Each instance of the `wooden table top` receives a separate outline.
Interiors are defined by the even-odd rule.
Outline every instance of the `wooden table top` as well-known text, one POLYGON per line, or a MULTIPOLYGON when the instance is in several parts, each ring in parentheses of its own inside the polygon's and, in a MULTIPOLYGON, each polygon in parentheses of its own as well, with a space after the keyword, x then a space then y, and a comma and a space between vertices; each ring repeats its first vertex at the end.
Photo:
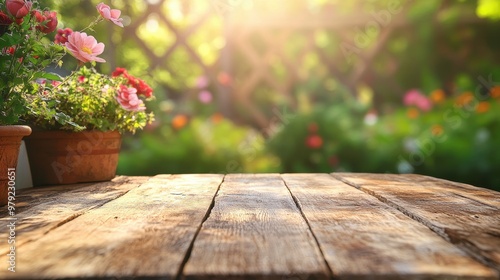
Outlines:
POLYGON ((246 174, 160 175, 152 177, 117 177, 113 181, 40 188, 18 191, 12 214, 5 207, 0 212, 0 278, 35 279, 45 278, 176 279, 339 279, 365 278, 374 279, 499 279, 500 265, 500 193, 490 190, 419 175, 333 173, 329 174, 246 174), (14 251, 14 273, 8 270, 11 257, 14 251), (13 239, 16 243, 6 244, 13 239))

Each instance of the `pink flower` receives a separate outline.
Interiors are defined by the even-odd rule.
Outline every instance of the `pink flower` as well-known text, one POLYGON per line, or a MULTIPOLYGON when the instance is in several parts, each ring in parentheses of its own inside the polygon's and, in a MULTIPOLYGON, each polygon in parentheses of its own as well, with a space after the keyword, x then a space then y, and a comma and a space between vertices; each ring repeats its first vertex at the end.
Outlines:
POLYGON ((201 102, 207 104, 211 102, 213 98, 211 93, 209 91, 205 90, 204 90, 199 93, 198 97, 200 101, 201 102))
POLYGON ((132 111, 141 111, 145 110, 145 107, 142 100, 139 99, 137 93, 137 89, 133 88, 134 87, 129 87, 122 85, 120 85, 116 99, 119 103, 125 110, 132 111))
POLYGON ((416 102, 422 95, 417 89, 410 89, 405 95, 403 101, 406 106, 410 106, 415 104, 416 102))
POLYGON ((153 91, 153 89, 144 81, 133 76, 128 73, 126 69, 117 67, 113 73, 112 72, 112 77, 124 76, 128 81, 128 84, 137 89, 137 94, 145 97, 148 98, 152 97, 153 91))
POLYGON ((55 34, 55 38, 54 42, 57 44, 61 44, 61 45, 65 44, 68 40, 68 36, 72 34, 73 32, 73 30, 69 28, 64 28, 66 29, 60 29, 58 30, 56 36, 55 34))
POLYGON ((36 78, 36 83, 40 85, 45 85, 46 83, 46 79, 42 78, 38 78, 37 80, 36 78))
POLYGON ((21 0, 5 0, 5 5, 7 10, 11 15, 17 19, 18 19, 22 18, 28 14, 31 8, 33 2, 21 0))
POLYGON ((423 111, 429 111, 432 107, 432 102, 427 97, 423 96, 422 98, 418 99, 414 106, 416 106, 423 111))
POLYGON ((92 61, 101 62, 105 62, 105 60, 96 56, 101 55, 104 50, 105 45, 102 43, 97 43, 96 39, 92 36, 88 36, 86 33, 74 32, 68 36, 68 42, 65 43, 65 45, 72 55, 76 58, 84 63, 92 61))
POLYGON ((101 2, 96 7, 101 16, 105 19, 108 20, 121 27, 123 27, 122 18, 119 18, 121 14, 121 11, 117 9, 112 9, 107 5, 101 2))
POLYGON ((424 111, 429 111, 432 107, 432 102, 424 95, 418 90, 416 89, 412 89, 407 92, 404 97, 403 102, 406 106, 415 106, 424 111))

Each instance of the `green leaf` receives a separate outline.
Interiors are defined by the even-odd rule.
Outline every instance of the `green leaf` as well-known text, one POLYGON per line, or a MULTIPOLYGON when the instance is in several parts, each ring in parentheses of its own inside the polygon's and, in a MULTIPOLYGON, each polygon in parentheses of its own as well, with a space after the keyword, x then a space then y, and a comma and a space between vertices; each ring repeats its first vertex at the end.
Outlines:
POLYGON ((23 40, 23 37, 19 34, 15 34, 17 33, 12 34, 6 33, 0 37, 0 47, 8 47, 20 44, 23 40))
POLYGON ((36 78, 43 78, 49 80, 58 81, 62 81, 62 78, 58 75, 54 73, 44 72, 38 72, 33 76, 36 78))

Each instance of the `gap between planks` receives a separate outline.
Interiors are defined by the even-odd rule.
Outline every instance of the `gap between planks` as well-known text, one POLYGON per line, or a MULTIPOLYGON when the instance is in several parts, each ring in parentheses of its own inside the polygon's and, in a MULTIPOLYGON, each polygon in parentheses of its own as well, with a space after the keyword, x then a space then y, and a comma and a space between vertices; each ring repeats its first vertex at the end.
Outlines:
POLYGON ((214 207, 195 240, 191 254, 182 272, 182 279, 220 279, 217 277, 227 277, 234 279, 283 279, 290 277, 311 277, 315 279, 331 279, 332 276, 308 224, 286 186, 282 177, 278 174, 231 174, 226 176, 214 203, 214 207), (224 242, 219 242, 223 236, 229 239, 224 242), (287 248, 285 244, 294 244, 287 248), (208 250, 214 253, 207 255, 208 250), (286 214, 278 218, 278 214, 286 214), (275 230, 269 231, 269 226, 275 230))
POLYGON ((349 184, 336 179, 328 174, 282 174, 293 196, 296 196, 302 211, 309 221, 310 226, 319 232, 314 232, 320 244, 324 248, 325 258, 334 272, 334 277, 350 279, 356 277, 371 275, 371 279, 386 279, 390 277, 409 279, 435 278, 446 279, 464 278, 469 279, 497 279, 495 271, 481 264, 452 244, 433 232, 425 225, 408 217, 393 207, 379 201, 377 197, 363 192, 349 184), (360 210, 360 217, 353 216, 354 219, 343 219, 344 211, 360 210), (395 218, 393 223, 384 223, 380 230, 376 221, 381 218, 395 218), (321 201, 328 207, 329 219, 320 213, 326 208, 317 208, 321 201), (412 236, 416 241, 410 243, 406 240, 406 236, 412 236), (400 258, 399 255, 405 252, 408 257, 400 258), (368 227, 368 231, 363 229, 359 230, 359 226, 368 227), (372 214, 376 216, 376 220, 369 218, 372 214), (344 238, 352 240, 344 244, 344 238), (356 207, 365 205, 365 210, 356 207), (339 188, 330 188, 331 184, 335 185, 339 188), (393 230, 401 227, 402 232, 393 230), (361 251, 362 255, 351 253, 361 251), (329 191, 323 193, 323 187, 329 191), (332 230, 338 234, 331 235, 332 230), (362 234, 351 236, 356 232, 362 234), (376 229, 374 233, 369 229, 376 229), (352 261, 356 255, 356 261, 352 261), (346 199, 342 198, 347 195, 346 199))
POLYGON ((300 204, 297 198, 292 192, 288 184, 285 179, 281 176, 282 174, 280 176, 280 177, 288 191, 294 202, 296 207, 299 211, 302 217, 306 223, 316 243, 316 245, 320 252, 323 259, 323 261, 328 270, 330 278, 333 278, 334 273, 327 260, 324 253, 322 247, 321 249, 320 243, 315 233, 300 204))
MULTIPOLYGON (((19 263, 31 264, 20 268, 18 279, 55 278, 69 279, 89 277, 93 279, 129 277, 175 279, 181 264, 186 257, 186 252, 197 229, 206 215, 215 193, 224 176, 220 175, 212 176, 172 176, 158 175, 148 180, 128 193, 61 226, 56 230, 56 234, 43 235, 36 243, 22 245, 25 251, 24 257, 19 263), (147 252, 156 257, 150 262, 139 262, 137 257, 147 252), (191 198, 197 199, 192 207, 184 207, 191 198), (170 230, 176 227, 180 225, 175 237, 170 230), (80 238, 82 231, 87 240, 80 238), (192 189, 193 184, 200 188, 192 189), (96 233, 99 238, 92 238, 96 233)), ((0 270, 0 279, 4 276, 0 270)))
MULTIPOLYGON (((366 186, 370 186, 363 183, 357 182, 351 178, 349 178, 349 175, 360 176, 361 179, 367 179, 362 177, 369 174, 331 173, 330 176, 352 187, 372 196, 387 205, 393 208, 417 222, 425 226, 434 232, 444 240, 454 245, 466 254, 480 263, 495 270, 497 274, 497 278, 500 279, 500 268, 496 262, 478 251, 477 245, 467 246, 460 237, 455 237, 454 232, 455 230, 444 225, 435 224, 435 221, 427 220, 425 216, 421 217, 410 209, 408 209, 394 201, 384 193, 380 193, 366 186)), ((477 199, 473 196, 465 195, 456 192, 456 190, 449 190, 450 193, 457 197, 472 201, 490 208, 492 207, 498 209, 498 203, 485 202, 477 199)), ((441 181, 451 186, 462 189, 464 184, 454 182, 421 175, 413 175, 412 177, 417 176, 424 179, 422 182, 422 186, 426 186, 426 183, 435 183, 441 181)), ((415 182, 405 178, 400 179, 406 183, 411 184, 415 182)), ((480 189, 474 186, 467 186, 472 189, 480 189)), ((437 186, 438 189, 444 189, 440 186, 437 186)), ((376 174, 379 176, 383 176, 383 174, 376 174)), ((389 176, 393 176, 393 174, 386 174, 389 176)), ((469 240, 465 240, 467 244, 469 240)))
POLYGON ((215 205, 215 200, 220 190, 221 186, 224 182, 226 175, 224 175, 221 181, 218 186, 216 191, 212 199, 212 201, 202 221, 195 232, 193 237, 187 250, 183 260, 179 267, 179 269, 176 275, 175 280, 180 280, 184 277, 183 275, 184 269, 189 260, 194 246, 194 242, 195 242, 201 230, 203 225, 207 220, 209 218, 212 211, 215 205))

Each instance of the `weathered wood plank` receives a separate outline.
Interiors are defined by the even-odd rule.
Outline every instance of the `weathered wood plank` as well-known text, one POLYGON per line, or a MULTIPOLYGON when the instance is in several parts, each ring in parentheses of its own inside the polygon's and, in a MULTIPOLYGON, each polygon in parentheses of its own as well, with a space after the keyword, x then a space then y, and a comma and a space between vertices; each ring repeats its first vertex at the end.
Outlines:
MULTIPOLYGON (((136 277, 157 277, 163 279, 170 279, 176 277, 194 237, 198 230, 212 202, 218 188, 223 179, 223 175, 174 175, 170 176, 157 176, 122 196, 95 209, 91 210, 34 241, 18 248, 18 261, 16 277, 23 279, 34 278, 136 277)), ((0 278, 5 277, 5 272, 0 270, 0 278)))
POLYGON ((233 279, 254 277, 258 279, 295 279, 328 278, 330 273, 307 225, 279 175, 275 174, 260 175, 227 175, 216 198, 214 206, 208 219, 204 222, 198 237, 195 241, 191 255, 185 267, 183 275, 188 279, 215 279, 226 278, 233 279))
MULTIPOLYGON (((29 241, 36 240, 58 226, 81 215, 89 210, 102 205, 122 195, 135 187, 148 180, 148 177, 118 177, 108 182, 88 184, 65 185, 43 188, 34 188, 22 191, 16 198, 15 205, 16 209, 13 217, 17 219, 15 222, 16 226, 16 236, 15 245, 19 246, 29 241)), ((5 206, 2 210, 0 221, 0 228, 3 229, 12 221, 5 206)), ((5 254, 10 250, 6 243, 0 247, 1 261, 5 258, 5 254)), ((7 240, 9 231, 5 230, 0 230, 0 240, 7 240)))
POLYGON ((487 195, 471 192, 467 195, 459 195, 464 192, 451 184, 443 185, 439 183, 434 184, 434 180, 430 180, 426 177, 384 174, 332 174, 337 178, 374 196, 427 226, 447 240, 455 244, 477 259, 494 268, 500 272, 500 211, 495 205, 498 194, 490 193, 493 199, 489 200, 487 195))
POLYGON ((372 196, 335 179, 327 174, 282 174, 284 179, 292 194, 300 206, 314 233, 329 265, 335 277, 348 279, 355 278, 386 279, 390 278, 413 279, 468 279, 475 278, 479 279, 496 278, 496 272, 476 261, 420 223, 411 219, 395 209, 381 202, 372 196))
POLYGON ((421 175, 413 174, 407 174, 402 177, 404 180, 414 182, 418 181, 420 185, 431 188, 435 189, 437 191, 443 191, 451 192, 460 196, 466 197, 477 201, 481 203, 495 207, 500 210, 500 192, 488 189, 478 187, 467 184, 421 175))

